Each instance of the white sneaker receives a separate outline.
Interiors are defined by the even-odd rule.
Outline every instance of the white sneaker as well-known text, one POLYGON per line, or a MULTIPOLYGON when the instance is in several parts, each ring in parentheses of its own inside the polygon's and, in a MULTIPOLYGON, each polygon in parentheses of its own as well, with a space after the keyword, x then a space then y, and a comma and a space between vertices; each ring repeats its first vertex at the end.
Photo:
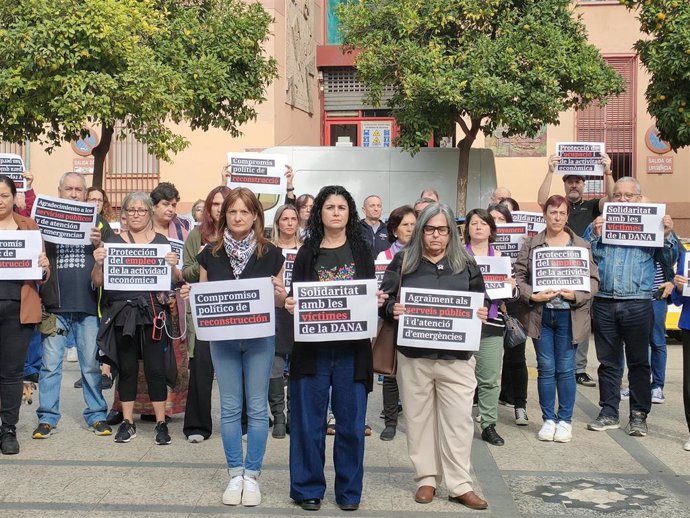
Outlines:
POLYGON ((66 360, 68 362, 78 362, 78 355, 76 347, 72 347, 67 349, 66 360))
POLYGON ((552 420, 546 420, 543 424, 538 434, 538 439, 541 441, 553 441, 556 430, 556 423, 552 420))
POLYGON ((200 434, 190 434, 187 439, 189 443, 197 444, 198 443, 202 443, 204 440, 204 436, 200 434))
POLYGON ((630 391, 629 386, 628 388, 624 388, 620 390, 620 396, 621 400, 628 400, 630 395, 630 391))
POLYGON ((651 402, 655 404, 661 404, 665 403, 665 399, 662 388, 658 387, 657 388, 653 388, 651 392, 651 402))
POLYGON ((255 477, 245 475, 243 479, 244 484, 241 501, 243 506, 258 506, 261 502, 261 494, 258 481, 255 477))
POLYGON ((565 443, 570 442, 572 438, 572 425, 564 421, 559 421, 553 438, 554 442, 565 443))
POLYGON ((685 442, 683 447, 685 451, 690 451, 690 436, 686 442, 685 442))
POLYGON ((238 505, 242 502, 243 484, 243 475, 238 475, 231 478, 225 491, 222 497, 222 503, 226 505, 238 505))

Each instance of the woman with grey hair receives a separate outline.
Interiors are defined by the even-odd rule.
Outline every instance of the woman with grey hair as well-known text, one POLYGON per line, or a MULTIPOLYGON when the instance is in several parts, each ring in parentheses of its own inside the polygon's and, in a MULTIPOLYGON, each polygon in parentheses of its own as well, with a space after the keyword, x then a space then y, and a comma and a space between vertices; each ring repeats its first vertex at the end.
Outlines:
MULTIPOLYGON (((134 404, 137 394, 137 381, 140 355, 143 362, 149 395, 156 417, 155 443, 159 445, 170 444, 171 440, 165 418, 165 406, 168 394, 167 385, 174 385, 166 366, 174 360, 166 322, 170 317, 169 305, 165 299, 167 292, 157 293, 143 289, 135 291, 103 290, 103 313, 97 341, 103 360, 118 368, 119 377, 117 390, 121 401, 124 419, 115 436, 115 442, 126 443, 136 436, 136 427, 133 423, 134 404), (163 327, 157 325, 162 321, 163 327)), ((127 195, 123 201, 122 211, 125 215, 127 230, 118 235, 109 236, 105 242, 117 244, 165 245, 170 243, 166 237, 154 231, 152 223, 153 205, 148 193, 135 192, 127 195)), ((107 252, 103 246, 94 250, 95 263, 91 274, 92 284, 98 288, 104 285, 103 267, 107 252)), ((172 267, 172 282, 179 282, 183 278, 178 266, 178 255, 169 251, 165 257, 165 262, 172 267)))
MULTIPOLYGON (((435 347, 421 348, 397 346, 398 382, 406 416, 408 452, 415 469, 416 492, 414 501, 424 504, 432 501, 442 478, 447 486, 449 500, 474 509, 485 509, 489 504, 473 492, 470 473, 470 457, 473 434, 472 401, 476 385, 475 360, 471 352, 445 349, 435 347)), ((389 297, 380 310, 380 317, 395 322, 405 311, 405 306, 395 299, 399 286, 413 288, 485 293, 485 288, 481 273, 476 263, 461 244, 452 210, 446 204, 432 203, 424 209, 417 220, 411 240, 405 249, 396 255, 385 273, 381 288, 389 297)), ((477 317, 485 321, 488 314, 487 306, 477 310, 477 317)))

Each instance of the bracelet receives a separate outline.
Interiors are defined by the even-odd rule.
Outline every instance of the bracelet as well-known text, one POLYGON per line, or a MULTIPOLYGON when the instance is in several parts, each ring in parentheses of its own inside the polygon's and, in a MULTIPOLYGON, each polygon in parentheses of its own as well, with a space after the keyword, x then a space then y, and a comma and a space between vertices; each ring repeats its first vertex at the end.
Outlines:
POLYGON ((293 187, 291 188, 287 188, 286 190, 287 192, 291 192, 295 190, 295 188, 293 187))

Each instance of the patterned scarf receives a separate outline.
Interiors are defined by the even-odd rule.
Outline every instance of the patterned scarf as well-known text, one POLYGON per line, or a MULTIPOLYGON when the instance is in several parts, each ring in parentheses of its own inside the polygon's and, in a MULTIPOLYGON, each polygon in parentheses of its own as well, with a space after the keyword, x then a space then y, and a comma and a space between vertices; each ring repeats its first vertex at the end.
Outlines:
POLYGON ((249 261, 257 246, 253 228, 248 235, 241 240, 235 240, 228 229, 226 227, 223 237, 225 250, 229 258, 230 262, 235 278, 238 279, 249 261))

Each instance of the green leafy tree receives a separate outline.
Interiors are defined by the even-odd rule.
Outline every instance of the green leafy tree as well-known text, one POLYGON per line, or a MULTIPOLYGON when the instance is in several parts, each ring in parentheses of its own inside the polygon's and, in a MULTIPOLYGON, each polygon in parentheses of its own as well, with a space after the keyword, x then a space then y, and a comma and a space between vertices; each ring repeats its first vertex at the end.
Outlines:
POLYGON ((638 41, 635 46, 642 62, 652 77, 645 93, 649 112, 655 119, 661 138, 668 142, 674 150, 690 145, 690 67, 690 2, 686 0, 647 0, 641 1, 621 0, 629 9, 638 9, 641 31, 650 37, 638 41))
POLYGON ((518 134, 534 136, 544 124, 558 124, 560 111, 581 108, 594 101, 622 92, 622 80, 615 71, 605 64, 597 49, 587 42, 584 26, 573 14, 571 0, 369 0, 364 2, 351 2, 340 8, 341 30, 347 49, 360 49, 356 62, 358 76, 371 88, 370 101, 379 105, 386 88, 392 88, 390 107, 400 127, 400 134, 397 144, 413 152, 424 146, 433 132, 442 135, 454 134, 456 122, 461 129, 457 208, 462 215, 465 210, 470 149, 479 131, 490 134, 497 126, 506 126, 506 136, 518 134))
POLYGON ((0 138, 9 142, 40 141, 49 152, 64 142, 83 136, 85 125, 101 125, 100 143, 93 151, 95 162, 94 185, 102 185, 103 165, 112 140, 115 124, 120 123, 157 157, 166 160, 189 145, 187 140, 171 131, 167 123, 184 121, 194 129, 222 128, 235 137, 240 134, 239 126, 256 117, 255 105, 264 100, 264 89, 276 75, 276 62, 264 55, 262 46, 268 37, 271 17, 259 3, 246 3, 240 0, 10 0, 0 0, 0 138))

